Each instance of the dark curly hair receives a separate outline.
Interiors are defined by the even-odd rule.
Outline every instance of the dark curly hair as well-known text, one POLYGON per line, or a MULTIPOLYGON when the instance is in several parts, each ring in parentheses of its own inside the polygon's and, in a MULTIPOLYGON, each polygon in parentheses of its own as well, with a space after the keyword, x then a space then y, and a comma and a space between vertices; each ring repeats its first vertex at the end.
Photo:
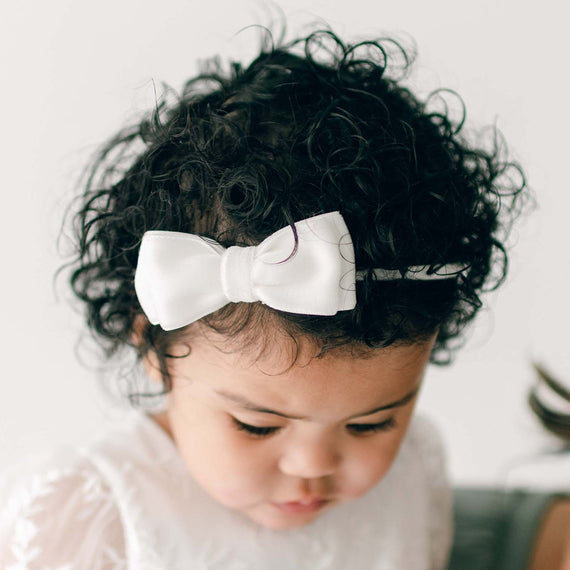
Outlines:
POLYGON ((239 342, 241 347, 259 345, 261 331, 274 324, 292 338, 310 338, 320 349, 319 356, 331 349, 343 347, 378 348, 401 342, 418 342, 438 332, 431 361, 447 362, 463 328, 481 307, 480 293, 498 286, 505 277, 507 264, 504 241, 526 181, 518 165, 503 159, 505 149, 495 129, 490 150, 468 143, 462 132, 464 109, 459 121, 433 103, 441 91, 421 102, 404 84, 412 59, 398 43, 388 39, 345 44, 331 30, 319 30, 294 41, 263 42, 258 56, 247 67, 233 61, 226 71, 217 57, 205 63, 198 75, 187 82, 179 95, 164 98, 147 119, 119 133, 103 147, 90 167, 74 218, 77 250, 69 276, 74 293, 85 303, 88 324, 110 356, 126 344, 135 347, 140 358, 153 352, 158 356, 166 393, 172 388, 167 363, 171 344, 194 329, 165 332, 144 319, 133 285, 139 245, 146 230, 165 230, 195 233, 215 239, 224 246, 257 244, 276 230, 313 215, 340 210, 354 242, 357 271, 381 267, 405 272, 412 265, 436 266, 461 261, 469 268, 455 279, 421 282, 406 279, 378 283, 371 272, 357 284, 357 307, 330 317, 287 314, 260 304, 231 304, 199 321, 201 325, 239 342))

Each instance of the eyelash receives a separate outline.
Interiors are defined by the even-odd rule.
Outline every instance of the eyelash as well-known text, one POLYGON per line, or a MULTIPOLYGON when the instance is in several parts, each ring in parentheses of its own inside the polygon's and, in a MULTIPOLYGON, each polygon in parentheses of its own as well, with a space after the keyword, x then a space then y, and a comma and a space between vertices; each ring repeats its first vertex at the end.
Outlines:
POLYGON ((239 431, 245 431, 248 435, 261 438, 270 436, 278 431, 281 427, 265 427, 255 426, 241 422, 235 418, 232 418, 234 422, 235 426, 239 431))
POLYGON ((360 435, 364 435, 384 431, 388 431, 396 427, 396 423, 393 417, 382 422, 370 424, 348 424, 347 427, 353 434, 360 435))
MULTIPOLYGON (((384 431, 388 431, 396 427, 396 420, 392 417, 382 422, 370 424, 349 424, 345 427, 354 435, 365 435, 384 431)), ((250 425, 233 418, 235 426, 238 430, 246 432, 248 435, 259 438, 264 438, 274 434, 282 428, 280 427, 263 427, 250 425)))

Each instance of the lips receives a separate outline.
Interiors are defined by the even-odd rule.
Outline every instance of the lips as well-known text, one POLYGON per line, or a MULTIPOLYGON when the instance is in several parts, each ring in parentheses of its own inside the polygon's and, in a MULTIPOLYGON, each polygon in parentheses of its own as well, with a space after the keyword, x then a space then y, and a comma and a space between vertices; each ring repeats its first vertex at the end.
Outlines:
POLYGON ((321 498, 313 498, 311 499, 304 499, 299 501, 295 501, 279 503, 272 503, 277 509, 286 514, 309 514, 317 512, 331 501, 321 498))

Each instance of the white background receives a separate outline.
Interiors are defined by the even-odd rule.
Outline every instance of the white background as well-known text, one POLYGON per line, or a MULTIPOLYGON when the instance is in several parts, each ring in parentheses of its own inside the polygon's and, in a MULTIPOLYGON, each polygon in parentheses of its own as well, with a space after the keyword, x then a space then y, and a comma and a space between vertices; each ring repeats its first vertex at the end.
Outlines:
MULTIPOLYGON (((278 12, 261 1, 107 0, 80 3, 74 0, 3 2, 0 15, 1 100, 0 177, 1 318, 0 469, 28 454, 62 443, 78 443, 103 427, 116 413, 101 393, 96 374, 78 363, 74 346, 83 326, 66 301, 65 282, 54 288, 53 274, 62 262, 55 247, 61 219, 83 165, 97 145, 137 113, 153 104, 154 85, 164 81, 177 88, 197 70, 196 61, 218 53, 247 60, 253 58, 258 32, 235 33, 251 23, 268 24, 278 12)), ((473 3, 454 0, 329 1, 282 0, 293 36, 320 16, 347 41, 394 33, 414 37, 419 49, 415 79, 422 93, 441 86, 457 90, 467 104, 469 125, 474 128, 496 123, 507 139, 514 158, 522 163, 539 206, 518 225, 512 238, 512 269, 506 286, 487 299, 487 307, 452 367, 429 369, 419 407, 430 413, 442 430, 448 447, 454 481, 499 484, 512 464, 541 450, 557 448, 555 439, 545 435, 527 410, 526 394, 533 381, 530 360, 540 358, 565 379, 570 378, 567 353, 570 264, 568 230, 569 105, 567 20, 563 3, 556 1, 481 0, 473 3)))

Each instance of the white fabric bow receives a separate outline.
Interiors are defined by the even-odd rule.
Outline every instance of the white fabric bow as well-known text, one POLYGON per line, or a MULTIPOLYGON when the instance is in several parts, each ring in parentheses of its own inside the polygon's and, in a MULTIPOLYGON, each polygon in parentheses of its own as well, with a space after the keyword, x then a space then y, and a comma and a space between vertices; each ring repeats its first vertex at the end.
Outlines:
POLYGON ((356 306, 354 249, 349 231, 340 213, 336 211, 319 215, 295 223, 298 240, 297 252, 292 227, 285 227, 274 233, 257 246, 225 248, 213 240, 198 235, 164 231, 149 231, 143 235, 135 278, 135 289, 142 308, 152 324, 159 324, 165 330, 173 330, 189 324, 221 308, 230 302, 261 302, 275 309, 287 312, 314 315, 334 315, 339 311, 352 309, 356 306))

